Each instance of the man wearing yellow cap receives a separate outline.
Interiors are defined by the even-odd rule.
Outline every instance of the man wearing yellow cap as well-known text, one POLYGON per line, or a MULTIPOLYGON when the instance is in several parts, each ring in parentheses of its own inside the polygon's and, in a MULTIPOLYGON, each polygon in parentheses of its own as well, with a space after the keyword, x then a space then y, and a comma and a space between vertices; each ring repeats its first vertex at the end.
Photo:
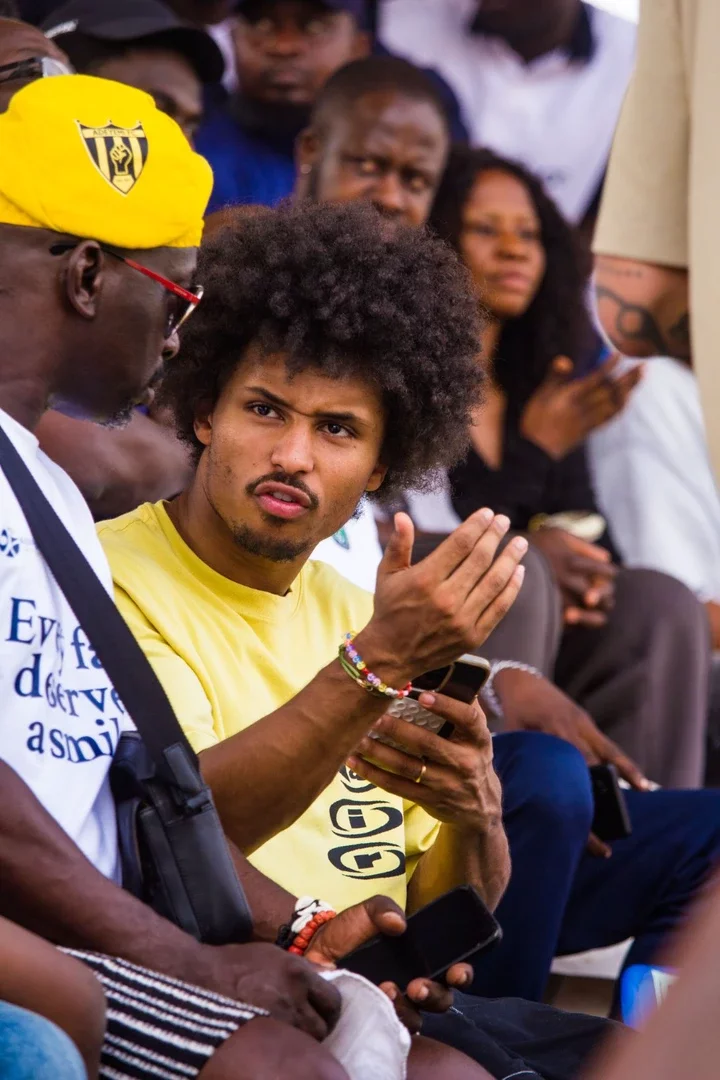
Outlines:
MULTIPOLYGON (((81 626, 41 558, 11 486, 0 474, 0 910, 52 940, 140 963, 155 970, 149 1006, 147 977, 130 965, 114 978, 122 983, 120 999, 106 988, 110 1008, 104 1060, 112 1075, 194 1077, 222 1044, 212 1076, 268 1078, 281 1060, 290 1062, 283 1076, 342 1080, 345 1072, 305 1032, 321 1038, 337 1011, 337 994, 302 961, 267 945, 203 947, 118 887, 117 826, 107 773, 119 735, 129 724, 81 626), (180 1031, 152 1006, 155 991, 183 1009, 180 1031), (197 1028, 197 1015, 211 1008, 223 1023, 197 1028), (164 1061, 161 1075, 148 1065, 159 1052, 164 1061), (195 987, 165 982, 164 975, 193 982, 195 987), (209 1001, 207 989, 227 996, 209 1001)), ((202 295, 193 277, 204 212, 212 182, 209 165, 192 151, 179 128, 140 91, 82 75, 36 80, 16 94, 0 120, 0 425, 109 592, 112 584, 87 506, 69 477, 40 451, 33 431, 50 402, 60 397, 100 420, 122 416, 145 396, 162 362, 177 353, 179 328, 202 295)))

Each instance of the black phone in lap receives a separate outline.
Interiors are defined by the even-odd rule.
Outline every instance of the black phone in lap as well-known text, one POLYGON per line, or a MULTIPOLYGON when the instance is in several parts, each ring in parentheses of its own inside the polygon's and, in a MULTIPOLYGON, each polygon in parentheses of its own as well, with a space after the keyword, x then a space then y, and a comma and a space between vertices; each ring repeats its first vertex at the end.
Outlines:
POLYGON ((378 936, 340 960, 338 966, 364 976, 374 983, 393 982, 403 991, 412 980, 419 977, 441 979, 453 964, 471 960, 476 956, 501 940, 502 929, 473 886, 460 886, 427 905, 408 918, 406 931, 398 937, 378 936))
POLYGON ((632 834, 632 827, 624 794, 619 785, 619 777, 616 767, 611 764, 602 764, 589 768, 595 808, 592 826, 592 831, 598 838, 607 843, 628 837, 632 834))

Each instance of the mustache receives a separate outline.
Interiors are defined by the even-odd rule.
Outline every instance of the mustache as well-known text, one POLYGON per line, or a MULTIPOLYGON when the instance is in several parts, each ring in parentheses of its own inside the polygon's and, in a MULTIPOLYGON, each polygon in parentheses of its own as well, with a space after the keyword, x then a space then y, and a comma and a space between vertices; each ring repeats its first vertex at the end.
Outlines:
POLYGON ((280 471, 277 471, 264 475, 247 485, 245 491, 250 496, 254 495, 255 491, 261 484, 269 482, 274 482, 292 487, 304 493, 310 502, 310 509, 315 510, 319 507, 319 500, 317 496, 302 480, 289 474, 280 471))

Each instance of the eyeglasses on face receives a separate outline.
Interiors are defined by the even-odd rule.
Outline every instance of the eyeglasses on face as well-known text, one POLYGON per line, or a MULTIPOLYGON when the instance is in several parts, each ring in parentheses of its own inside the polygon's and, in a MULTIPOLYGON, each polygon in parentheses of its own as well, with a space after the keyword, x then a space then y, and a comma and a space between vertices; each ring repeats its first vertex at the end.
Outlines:
POLYGON ((42 78, 73 74, 73 69, 61 61, 50 57, 33 57, 0 66, 0 83, 15 81, 32 81, 42 78))
MULTIPOLYGON (((165 331, 165 341, 180 329, 194 311, 202 298, 204 291, 203 287, 199 285, 189 290, 175 283, 133 259, 120 253, 111 247, 95 241, 102 251, 161 285, 175 299, 168 310, 168 316, 165 331)), ((74 249, 81 241, 54 244, 50 249, 51 255, 60 255, 74 249)))

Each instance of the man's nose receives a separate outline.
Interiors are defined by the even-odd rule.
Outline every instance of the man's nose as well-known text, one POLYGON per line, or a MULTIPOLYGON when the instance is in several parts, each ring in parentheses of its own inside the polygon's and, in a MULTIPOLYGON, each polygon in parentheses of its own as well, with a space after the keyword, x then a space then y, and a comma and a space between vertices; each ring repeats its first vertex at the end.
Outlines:
POLYGON ((273 466, 290 475, 312 472, 313 466, 312 437, 311 432, 299 425, 289 425, 278 438, 274 445, 271 457, 271 462, 273 466))
POLYGON ((406 211, 406 196, 402 185, 399 179, 395 174, 388 172, 377 180, 373 186, 371 196, 373 204, 380 212, 393 217, 404 215, 406 211))

